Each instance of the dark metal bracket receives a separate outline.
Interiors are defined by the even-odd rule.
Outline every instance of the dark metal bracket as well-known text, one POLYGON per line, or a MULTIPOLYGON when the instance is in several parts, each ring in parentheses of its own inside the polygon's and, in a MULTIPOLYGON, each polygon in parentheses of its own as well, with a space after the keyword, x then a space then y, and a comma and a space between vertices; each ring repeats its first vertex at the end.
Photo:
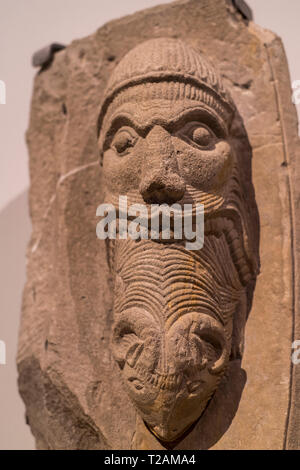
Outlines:
POLYGON ((67 46, 57 43, 53 43, 41 49, 35 53, 34 54, 32 58, 32 65, 35 67, 43 67, 49 64, 53 59, 55 53, 63 49, 67 46))
POLYGON ((253 14, 252 10, 247 4, 244 0, 232 0, 233 5, 241 14, 246 20, 253 21, 253 14))

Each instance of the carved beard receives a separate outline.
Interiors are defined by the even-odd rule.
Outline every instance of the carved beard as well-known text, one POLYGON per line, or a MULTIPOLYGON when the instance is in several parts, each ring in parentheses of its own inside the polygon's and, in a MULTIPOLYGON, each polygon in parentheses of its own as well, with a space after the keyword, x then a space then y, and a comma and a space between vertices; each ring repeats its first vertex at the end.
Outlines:
POLYGON ((216 390, 230 359, 241 356, 241 343, 246 315, 245 308, 241 306, 244 296, 249 269, 246 262, 245 248, 240 236, 241 224, 237 224, 236 211, 222 209, 207 211, 208 217, 205 224, 205 236, 204 247, 198 252, 186 250, 183 243, 163 243, 150 240, 123 240, 109 241, 109 258, 115 277, 113 342, 113 353, 120 367, 127 392, 151 431, 161 440, 170 442, 179 438, 201 415, 216 390), (240 318, 239 337, 234 339, 234 318, 240 318))

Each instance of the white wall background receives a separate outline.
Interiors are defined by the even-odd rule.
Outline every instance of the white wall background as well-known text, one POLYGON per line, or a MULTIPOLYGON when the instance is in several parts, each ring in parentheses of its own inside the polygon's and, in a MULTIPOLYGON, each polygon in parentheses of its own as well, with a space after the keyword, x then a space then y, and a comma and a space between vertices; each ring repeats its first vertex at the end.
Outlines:
MULTIPOLYGON (((29 185, 28 170, 28 160, 24 137, 28 122, 30 101, 34 76, 37 71, 31 67, 31 57, 34 52, 52 42, 59 42, 67 45, 73 40, 90 34, 107 21, 145 8, 164 3, 168 3, 172 0, 4 0, 0 0, 0 79, 6 83, 6 105, 0 104, 0 339, 6 341, 7 353, 7 365, 0 365, 0 449, 32 449, 35 444, 24 419, 24 407, 17 393, 15 359, 22 290, 25 280, 25 251, 30 232, 30 226, 27 204, 27 189, 29 185)), ((247 0, 249 5, 253 10, 256 23, 277 33, 283 40, 287 52, 292 80, 300 79, 299 40, 300 0, 247 0)))

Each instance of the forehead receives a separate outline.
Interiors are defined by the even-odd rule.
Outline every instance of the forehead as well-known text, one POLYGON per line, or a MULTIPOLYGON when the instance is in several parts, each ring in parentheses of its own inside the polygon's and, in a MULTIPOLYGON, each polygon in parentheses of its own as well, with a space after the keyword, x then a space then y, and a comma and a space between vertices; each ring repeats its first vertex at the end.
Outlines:
POLYGON ((184 99, 171 100, 165 99, 149 99, 147 100, 124 103, 113 109, 109 109, 103 122, 101 133, 103 136, 113 127, 119 127, 123 122, 141 129, 145 129, 157 124, 167 126, 182 120, 184 125, 185 120, 193 119, 204 122, 208 119, 215 122, 219 126, 225 129, 225 124, 215 111, 210 108, 205 104, 199 101, 184 99))

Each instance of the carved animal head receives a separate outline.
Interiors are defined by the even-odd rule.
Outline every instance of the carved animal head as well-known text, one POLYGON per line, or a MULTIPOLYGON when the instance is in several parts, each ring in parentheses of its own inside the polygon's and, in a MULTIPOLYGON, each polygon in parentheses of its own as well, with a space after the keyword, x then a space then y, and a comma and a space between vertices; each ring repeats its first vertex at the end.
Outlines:
POLYGON ((127 392, 151 431, 163 441, 172 441, 179 438, 202 414, 222 379, 229 361, 242 358, 245 323, 258 270, 257 221, 253 190, 245 169, 250 165, 250 152, 241 155, 237 135, 242 135, 241 124, 237 120, 235 107, 215 69, 196 51, 179 40, 162 38, 145 42, 128 53, 114 70, 107 88, 98 121, 99 143, 106 184, 106 201, 118 206, 119 195, 127 196, 129 204, 187 204, 204 204, 205 216, 205 239, 203 249, 194 252, 187 250, 181 240, 162 241, 144 240, 118 240, 109 243, 109 255, 115 281, 114 321, 112 343, 115 358, 120 367, 127 392))

